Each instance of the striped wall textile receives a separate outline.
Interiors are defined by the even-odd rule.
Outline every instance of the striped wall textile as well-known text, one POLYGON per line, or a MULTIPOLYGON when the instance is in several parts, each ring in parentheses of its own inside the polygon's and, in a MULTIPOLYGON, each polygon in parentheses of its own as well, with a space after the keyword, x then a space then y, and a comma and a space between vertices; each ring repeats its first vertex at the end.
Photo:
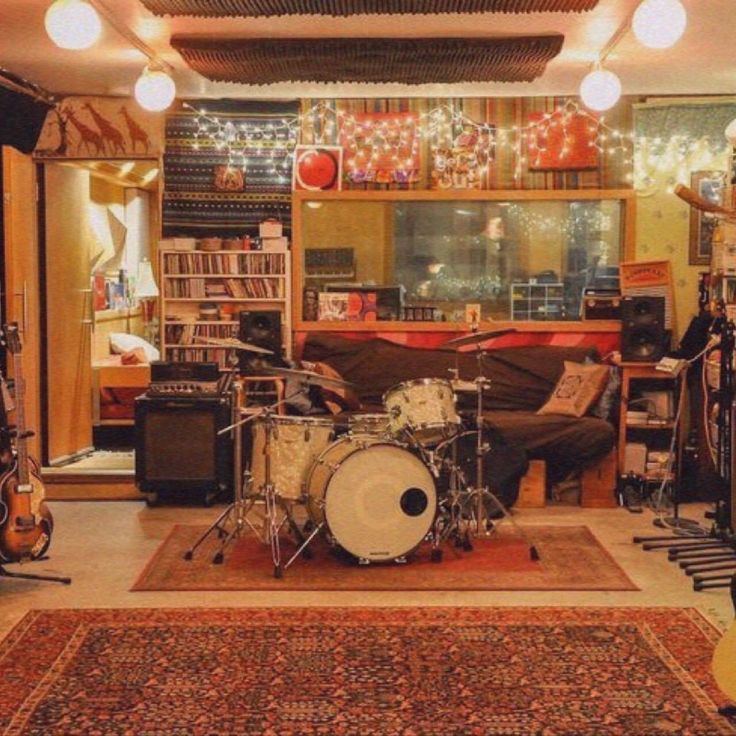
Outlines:
MULTIPOLYGON (((499 129, 528 126, 531 113, 551 113, 571 99, 561 97, 502 97, 496 98, 459 98, 301 99, 301 112, 305 115, 309 112, 310 124, 302 126, 302 142, 339 145, 339 127, 329 125, 335 122, 337 113, 362 113, 413 112, 420 117, 435 109, 446 106, 461 112, 476 123, 488 123, 499 129)), ((530 154, 525 140, 518 146, 505 145, 499 140, 488 173, 482 177, 480 188, 486 190, 559 190, 632 188, 633 155, 612 154, 599 154, 597 166, 593 169, 580 171, 529 171, 530 154), (522 163, 516 176, 519 159, 522 163)), ((421 161, 420 176, 415 184, 398 183, 384 184, 343 182, 343 189, 414 189, 423 190, 431 188, 432 140, 423 136, 421 146, 421 161)), ((619 104, 605 115, 606 124, 629 136, 632 131, 633 98, 623 98, 619 104)))
POLYGON ((503 13, 562 12, 579 12, 591 10, 598 5, 599 0, 141 0, 147 8, 158 15, 194 15, 204 17, 227 17, 232 16, 259 17, 305 14, 344 16, 367 13, 376 14, 421 14, 498 12, 503 13))
MULTIPOLYGON (((166 145, 164 158, 163 237, 185 236, 200 237, 211 235, 223 236, 256 235, 259 222, 268 218, 277 218, 283 223, 286 234, 291 230, 291 171, 274 173, 274 166, 269 161, 271 142, 265 142, 247 151, 248 165, 244 180, 234 182, 230 187, 221 180, 228 163, 228 154, 205 135, 197 137, 196 112, 183 109, 168 116, 166 123, 166 145)), ((254 129, 280 124, 284 119, 295 119, 298 113, 298 102, 261 102, 225 100, 206 102, 207 115, 254 129)))

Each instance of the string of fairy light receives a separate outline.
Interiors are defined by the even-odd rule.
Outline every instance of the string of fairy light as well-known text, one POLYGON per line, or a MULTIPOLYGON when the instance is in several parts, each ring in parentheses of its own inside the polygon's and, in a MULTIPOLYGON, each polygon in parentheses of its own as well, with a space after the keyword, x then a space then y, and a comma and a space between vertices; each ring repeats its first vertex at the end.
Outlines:
POLYGON ((370 174, 387 156, 391 159, 399 177, 406 177, 418 164, 421 142, 426 141, 432 156, 432 166, 437 165, 455 147, 459 132, 464 131, 481 173, 487 175, 498 151, 505 150, 515 156, 514 177, 519 180, 527 164, 539 164, 542 156, 548 152, 545 143, 550 132, 558 128, 563 140, 558 155, 563 162, 573 151, 573 134, 570 130, 572 120, 583 118, 590 134, 589 142, 601 155, 622 156, 624 165, 631 165, 633 158, 633 138, 607 123, 604 116, 594 116, 569 99, 553 111, 542 113, 540 120, 506 128, 475 120, 451 104, 441 104, 422 114, 384 114, 378 119, 335 109, 324 103, 318 103, 303 113, 263 122, 250 120, 233 122, 227 115, 211 113, 184 103, 195 119, 194 147, 215 149, 226 154, 228 166, 246 171, 252 156, 264 158, 272 173, 283 179, 289 175, 296 147, 303 139, 315 145, 340 145, 346 150, 345 167, 349 177, 359 171, 370 174))

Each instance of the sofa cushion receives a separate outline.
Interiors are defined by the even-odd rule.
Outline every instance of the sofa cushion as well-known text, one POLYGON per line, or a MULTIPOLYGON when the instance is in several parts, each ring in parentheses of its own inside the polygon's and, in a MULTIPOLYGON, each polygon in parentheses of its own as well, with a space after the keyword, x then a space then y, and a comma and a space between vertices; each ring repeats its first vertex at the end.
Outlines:
POLYGON ((547 464, 548 473, 553 481, 562 479, 572 471, 586 467, 609 453, 615 444, 615 430, 611 424, 598 418, 590 417, 578 418, 556 414, 542 415, 527 411, 484 411, 484 423, 502 433, 507 441, 525 448, 530 459, 543 459, 547 464))
POLYGON ((565 361, 565 369, 547 402, 538 411, 539 415, 553 414, 559 414, 576 417, 582 417, 600 397, 606 385, 609 375, 609 369, 607 365, 593 364, 582 364, 565 361))

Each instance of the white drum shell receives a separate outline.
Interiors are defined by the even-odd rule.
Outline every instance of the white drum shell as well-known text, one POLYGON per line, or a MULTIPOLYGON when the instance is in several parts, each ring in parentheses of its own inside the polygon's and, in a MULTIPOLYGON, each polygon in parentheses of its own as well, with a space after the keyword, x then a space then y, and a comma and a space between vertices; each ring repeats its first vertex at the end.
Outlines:
MULTIPOLYGON (((297 501, 304 498, 308 473, 319 455, 332 442, 334 435, 334 427, 331 420, 318 418, 289 416, 273 417, 274 425, 271 440, 271 480, 277 493, 284 499, 297 501)), ((265 485, 265 456, 266 430, 264 421, 256 421, 253 434, 253 446, 251 468, 253 487, 256 491, 265 485)))
POLYGON ((450 381, 442 379, 427 378, 401 383, 387 391, 383 399, 384 406, 388 414, 391 431, 396 437, 408 431, 421 445, 432 445, 440 442, 456 433, 462 422, 456 410, 456 397, 450 381))
POLYGON ((431 474, 418 457, 396 443, 364 435, 343 437, 325 450, 312 468, 307 484, 309 516, 315 524, 325 523, 329 537, 357 558, 373 561, 388 561, 403 557, 419 545, 431 530, 436 515, 437 499, 435 485, 431 474), (401 507, 408 494, 412 494, 422 502, 409 513, 401 507))

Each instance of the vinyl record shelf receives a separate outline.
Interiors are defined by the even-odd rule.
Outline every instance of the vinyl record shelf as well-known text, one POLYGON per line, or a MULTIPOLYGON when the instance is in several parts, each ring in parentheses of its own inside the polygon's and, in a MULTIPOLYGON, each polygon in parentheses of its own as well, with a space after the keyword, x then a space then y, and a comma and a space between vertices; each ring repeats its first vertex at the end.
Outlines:
POLYGON ((287 251, 179 251, 165 250, 160 252, 159 259, 161 290, 160 303, 161 351, 163 359, 176 362, 191 361, 216 361, 222 370, 226 369, 233 349, 206 343, 202 338, 226 338, 239 337, 239 312, 244 311, 281 311, 284 354, 291 357, 291 254, 287 251), (205 304, 217 309, 216 319, 202 319, 200 307, 205 304))

